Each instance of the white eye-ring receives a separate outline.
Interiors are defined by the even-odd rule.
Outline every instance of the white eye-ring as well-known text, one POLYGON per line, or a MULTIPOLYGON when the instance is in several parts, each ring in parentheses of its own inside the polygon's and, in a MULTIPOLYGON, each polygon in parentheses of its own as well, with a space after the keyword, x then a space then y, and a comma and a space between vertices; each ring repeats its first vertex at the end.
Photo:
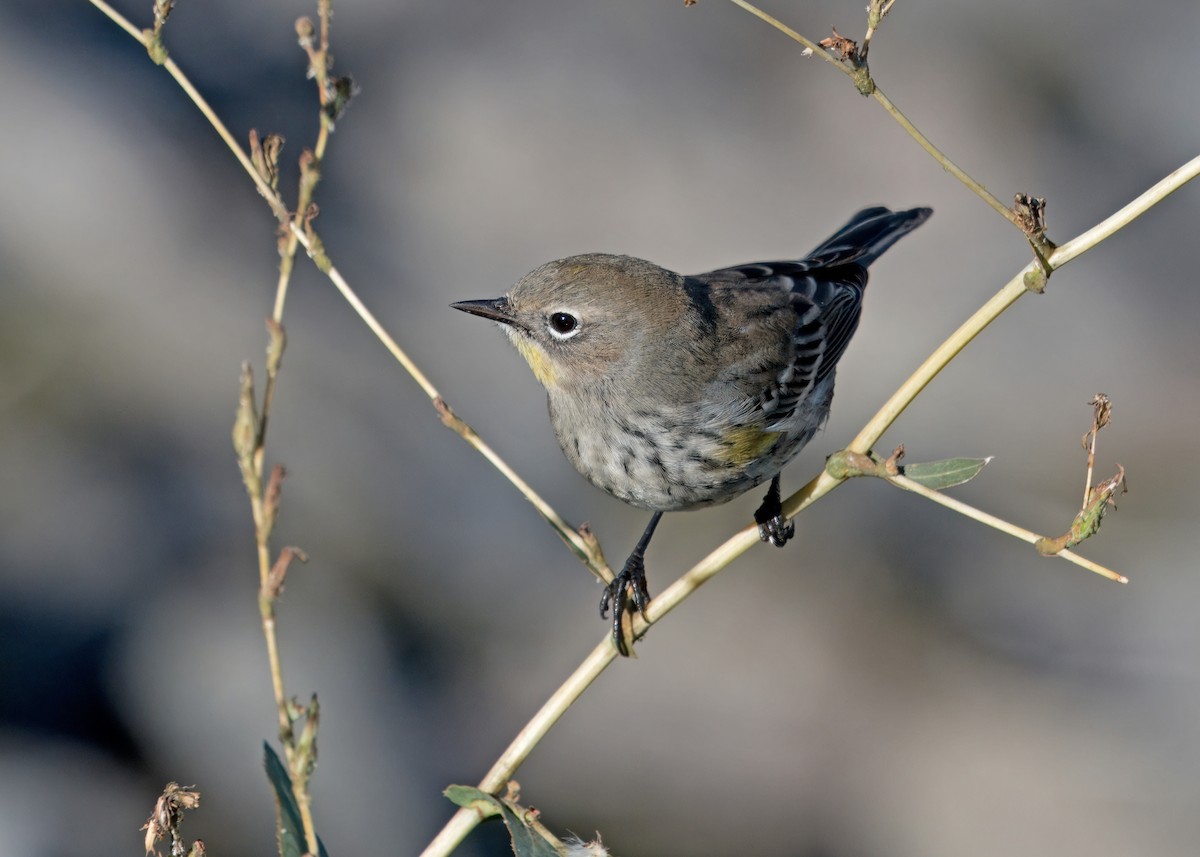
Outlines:
POLYGON ((565 340, 571 338, 579 333, 581 328, 578 318, 570 312, 560 310, 551 314, 548 318, 548 330, 553 337, 560 340, 565 340))

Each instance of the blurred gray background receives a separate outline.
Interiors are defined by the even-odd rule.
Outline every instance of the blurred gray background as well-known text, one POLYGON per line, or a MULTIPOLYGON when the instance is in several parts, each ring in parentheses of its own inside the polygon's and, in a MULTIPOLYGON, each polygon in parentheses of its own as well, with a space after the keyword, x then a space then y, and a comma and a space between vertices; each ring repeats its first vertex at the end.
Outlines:
MULTIPOLYGON (((1200 421, 1195 256, 1200 187, 1190 187, 1053 278, 1046 296, 1024 298, 935 381, 879 446, 905 442, 912 460, 995 454, 993 465, 956 495, 1040 532, 1062 532, 1079 505, 1092 394, 1114 397, 1114 423, 1100 437, 1098 473, 1126 466, 1132 491, 1083 553, 1132 577, 1123 588, 878 482, 852 482, 804 515, 789 549, 756 548, 698 593, 592 687, 517 775, 553 830, 601 834, 618 857, 697 855, 1195 855, 1200 837, 1200 643, 1195 430, 1200 421)), ((271 853, 274 809, 259 759, 275 722, 258 618, 252 523, 229 441, 242 359, 260 368, 277 262, 273 221, 245 175, 178 88, 90 4, 8 0, 0 8, 0 284, 0 853, 17 857, 140 853, 141 825, 165 781, 198 784, 204 803, 183 828, 222 857, 271 853)), ((925 355, 1029 258, 1020 236, 930 160, 875 104, 782 36, 726 2, 486 3, 338 2, 333 52, 363 88, 332 140, 319 193, 321 231, 336 264, 459 412, 572 522, 590 521, 614 563, 629 551, 646 518, 585 484, 557 450, 537 384, 499 331, 446 308, 452 300, 495 296, 541 261, 591 250, 637 254, 684 272, 806 252, 861 205, 933 205, 935 217, 876 266, 862 326, 841 368, 832 421, 784 476, 793 490, 849 439, 925 355)), ((288 690, 322 697, 321 762, 314 783, 317 826, 332 854, 415 854, 452 813, 443 786, 477 781, 531 714, 604 634, 597 585, 514 490, 452 432, 323 278, 301 257, 284 318, 290 336, 270 432, 269 459, 290 468, 277 542, 302 546, 313 560, 293 570, 279 614, 288 690)), ((921 129, 1005 201, 1018 189, 1049 198, 1050 237, 1061 242, 1093 224, 1200 151, 1196 2, 907 2, 885 24, 870 54, 879 83, 921 129)), ((296 157, 316 136, 315 100, 292 24, 316 4, 181 0, 167 30, 167 46, 241 140, 250 127, 287 136, 285 186, 292 199, 296 157)), ((668 516, 649 554, 653 592, 750 520, 759 492, 716 510, 668 516)), ((771 9, 807 35, 862 35, 862 0, 772 4, 771 9)), ((461 854, 504 854, 502 832, 481 828, 461 854)), ((145 27, 152 2, 116 4, 145 27)))

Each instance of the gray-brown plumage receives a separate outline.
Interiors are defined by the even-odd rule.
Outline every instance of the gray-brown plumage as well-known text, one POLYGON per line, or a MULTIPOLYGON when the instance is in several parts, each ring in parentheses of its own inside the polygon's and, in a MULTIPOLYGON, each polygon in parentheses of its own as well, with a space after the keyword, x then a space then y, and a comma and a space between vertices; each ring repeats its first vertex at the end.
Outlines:
POLYGON ((662 513, 723 503, 771 478, 771 489, 756 515, 762 539, 782 547, 794 530, 781 514, 778 474, 825 422, 832 399, 836 364, 857 327, 869 265, 893 243, 929 218, 930 208, 897 212, 871 207, 860 212, 802 260, 749 264, 686 277, 627 255, 587 254, 548 262, 525 276, 501 299, 455 303, 456 308, 500 322, 547 391, 551 420, 564 454, 591 483, 622 500, 655 513, 641 540, 602 601, 602 614, 611 603, 618 646, 625 588, 630 585, 638 610, 648 602, 642 553, 662 513))

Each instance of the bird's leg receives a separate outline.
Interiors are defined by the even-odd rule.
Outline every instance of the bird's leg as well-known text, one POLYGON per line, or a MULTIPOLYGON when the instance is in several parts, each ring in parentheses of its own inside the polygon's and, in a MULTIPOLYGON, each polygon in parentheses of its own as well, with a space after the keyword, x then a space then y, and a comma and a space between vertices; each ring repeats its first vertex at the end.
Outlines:
POLYGON ((622 656, 628 656, 629 652, 625 644, 622 629, 623 617, 627 611, 626 591, 631 590, 632 607, 645 616, 645 611, 650 599, 648 591, 644 562, 645 551, 663 512, 655 512, 641 537, 628 558, 622 570, 606 588, 600 604, 600 616, 605 619, 610 605, 613 611, 613 634, 615 645, 622 656))
POLYGON ((777 547, 783 547, 794 534, 794 523, 786 520, 782 513, 780 479, 780 474, 776 474, 761 505, 755 513, 755 519, 758 525, 760 539, 764 542, 769 542, 777 547))

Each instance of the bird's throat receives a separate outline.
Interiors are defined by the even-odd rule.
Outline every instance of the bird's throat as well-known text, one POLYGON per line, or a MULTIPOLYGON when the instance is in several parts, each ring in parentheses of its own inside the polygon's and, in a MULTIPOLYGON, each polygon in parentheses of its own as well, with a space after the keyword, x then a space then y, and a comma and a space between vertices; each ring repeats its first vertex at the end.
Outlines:
POLYGON ((524 336, 517 334, 512 337, 517 348, 527 362, 536 378, 542 386, 548 389, 555 385, 555 374, 554 367, 545 351, 536 343, 524 336))

